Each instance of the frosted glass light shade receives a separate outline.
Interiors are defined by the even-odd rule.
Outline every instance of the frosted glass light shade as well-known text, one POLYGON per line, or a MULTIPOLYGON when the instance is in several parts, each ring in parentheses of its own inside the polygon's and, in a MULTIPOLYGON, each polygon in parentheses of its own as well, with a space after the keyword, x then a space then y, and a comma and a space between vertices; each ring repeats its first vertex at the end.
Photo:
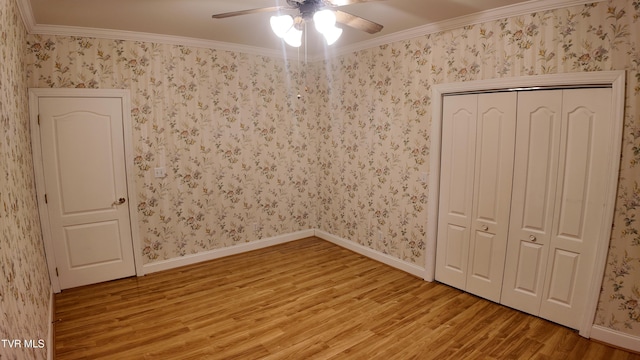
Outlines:
POLYGON ((288 31, 293 28, 294 22, 293 18, 289 15, 283 15, 279 16, 271 16, 270 20, 270 24, 273 31, 279 38, 284 38, 288 31))
POLYGON ((299 30, 292 26, 287 32, 284 37, 284 41, 288 44, 293 47, 301 47, 302 32, 303 31, 299 30))
POLYGON ((337 41, 340 37, 343 31, 343 29, 335 27, 330 27, 332 28, 326 29, 323 33, 323 34, 327 43, 327 45, 331 45, 337 41))
POLYGON ((322 10, 317 12, 313 15, 313 19, 316 30, 324 34, 325 31, 331 31, 332 28, 335 28, 336 16, 334 12, 330 10, 322 10))

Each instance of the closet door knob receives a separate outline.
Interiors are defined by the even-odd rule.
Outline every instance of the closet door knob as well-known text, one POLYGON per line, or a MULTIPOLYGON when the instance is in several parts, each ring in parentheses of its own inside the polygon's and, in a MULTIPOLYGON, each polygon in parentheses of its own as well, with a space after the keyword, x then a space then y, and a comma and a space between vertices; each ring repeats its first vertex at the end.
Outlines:
POLYGON ((530 241, 535 242, 537 241, 537 239, 534 235, 530 235, 529 238, 530 241))
POLYGON ((482 225, 481 229, 484 231, 488 231, 488 226, 486 225, 482 225))

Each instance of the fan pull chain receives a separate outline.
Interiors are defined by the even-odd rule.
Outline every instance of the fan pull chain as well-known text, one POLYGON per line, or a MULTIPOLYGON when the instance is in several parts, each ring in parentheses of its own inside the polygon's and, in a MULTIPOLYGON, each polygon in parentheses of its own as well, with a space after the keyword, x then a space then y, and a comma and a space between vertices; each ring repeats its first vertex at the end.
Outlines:
MULTIPOLYGON (((298 47, 297 50, 298 59, 297 64, 297 69, 299 75, 301 71, 300 58, 300 47, 298 47)), ((302 96, 301 95, 299 90, 296 98, 300 100, 302 96)))
POLYGON ((307 23, 305 20, 304 24, 304 28, 305 44, 304 43, 305 51, 305 67, 307 66, 308 58, 308 34, 307 27, 307 23))

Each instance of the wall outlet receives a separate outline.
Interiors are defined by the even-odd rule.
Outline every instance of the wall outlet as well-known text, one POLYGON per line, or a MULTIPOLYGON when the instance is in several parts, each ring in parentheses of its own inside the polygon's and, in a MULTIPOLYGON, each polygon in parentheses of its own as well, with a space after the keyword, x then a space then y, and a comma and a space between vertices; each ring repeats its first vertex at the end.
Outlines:
POLYGON ((378 240, 381 241, 383 240, 383 235, 382 231, 378 231, 378 240))
POLYGON ((419 179, 422 183, 426 183, 428 180, 428 176, 427 172, 420 172, 419 175, 419 179))
POLYGON ((154 168, 154 174, 155 178, 162 178, 166 177, 166 171, 165 167, 158 167, 154 168))
POLYGON ((259 227, 258 223, 253 223, 253 230, 254 232, 258 232, 259 231, 259 227))

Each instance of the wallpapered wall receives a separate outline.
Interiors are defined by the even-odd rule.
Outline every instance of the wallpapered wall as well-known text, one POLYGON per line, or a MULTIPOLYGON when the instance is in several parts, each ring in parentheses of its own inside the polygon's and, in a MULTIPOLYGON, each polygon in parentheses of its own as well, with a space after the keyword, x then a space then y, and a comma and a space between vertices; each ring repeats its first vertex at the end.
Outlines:
POLYGON ((640 237, 638 233, 640 208, 640 1, 615 0, 539 13, 475 25, 365 50, 322 62, 314 81, 320 84, 315 97, 325 104, 319 107, 319 140, 318 220, 321 229, 407 261, 424 264, 424 243, 427 220, 426 210, 428 201, 426 186, 419 181, 419 172, 428 172, 429 162, 432 88, 434 84, 515 76, 598 70, 627 70, 627 90, 623 153, 614 228, 596 324, 640 336, 640 237), (380 241, 377 231, 383 232, 380 241))
MULTIPOLYGON (((35 195, 27 103, 26 69, 24 63, 26 51, 26 32, 14 0, 0 0, 0 339, 19 339, 48 340, 50 285, 41 239, 40 226, 35 195)), ((0 346, 0 359, 46 359, 47 349, 16 349, 0 346)))
POLYGON ((28 85, 34 87, 131 88, 133 109, 139 225, 144 241, 144 259, 146 263, 315 227, 414 264, 424 265, 428 184, 418 179, 429 167, 431 87, 437 83, 533 74, 614 69, 627 69, 629 81, 622 170, 614 230, 597 321, 602 325, 639 336, 640 239, 635 218, 639 210, 640 121, 638 117, 640 85, 640 3, 617 0, 489 22, 382 46, 309 65, 304 72, 282 60, 207 49, 136 42, 36 35, 27 37, 28 85), (166 165, 169 175, 163 179, 152 178, 152 168, 166 165), (299 92, 304 96, 300 101, 294 96, 299 92))
POLYGON ((145 263, 191 254, 315 227, 315 186, 310 173, 315 165, 315 150, 310 144, 315 124, 307 120, 304 104, 307 99, 296 99, 304 80, 301 74, 282 60, 207 49, 136 42, 75 38, 30 36, 28 42, 29 84, 33 87, 131 88, 138 212, 144 245, 143 255, 145 263), (166 167, 166 178, 154 178, 153 169, 160 166, 166 167))

